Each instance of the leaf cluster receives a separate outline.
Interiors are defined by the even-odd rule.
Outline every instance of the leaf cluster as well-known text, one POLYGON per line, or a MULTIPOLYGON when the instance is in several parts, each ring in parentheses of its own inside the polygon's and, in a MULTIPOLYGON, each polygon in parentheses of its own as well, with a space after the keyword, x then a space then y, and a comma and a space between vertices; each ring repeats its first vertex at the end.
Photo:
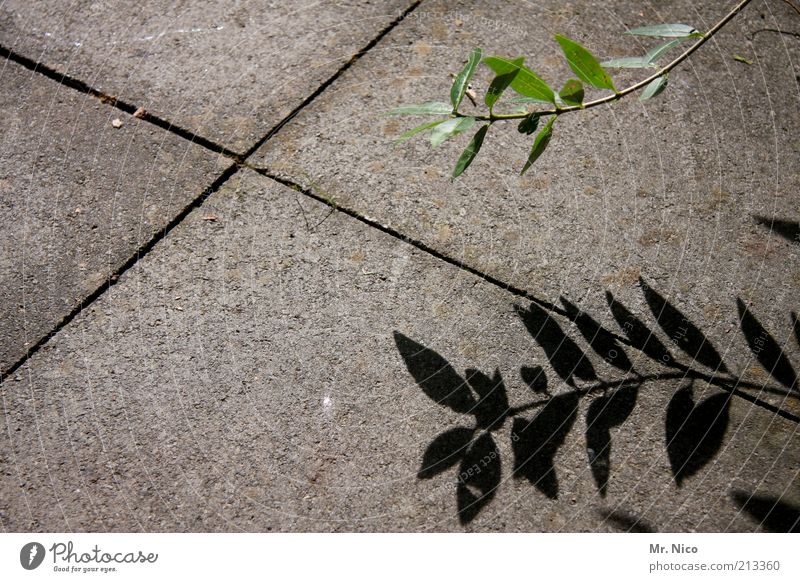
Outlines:
MULTIPOLYGON (((656 68, 659 60, 684 40, 704 36, 693 27, 681 24, 663 24, 628 30, 627 34, 669 38, 670 40, 653 48, 643 56, 617 58, 602 63, 585 47, 576 41, 561 35, 555 35, 567 64, 577 78, 569 78, 558 92, 539 75, 525 65, 525 57, 509 58, 498 56, 483 56, 481 48, 474 48, 469 54, 465 65, 455 77, 450 92, 450 103, 435 101, 399 107, 389 113, 396 115, 434 115, 445 117, 424 123, 403 133, 395 142, 399 143, 429 130, 431 146, 437 147, 445 141, 469 130, 478 122, 483 122, 459 157, 452 173, 452 179, 457 178, 472 164, 480 151, 490 126, 499 121, 513 119, 522 119, 517 130, 524 135, 536 134, 527 159, 520 173, 524 175, 544 152, 550 142, 557 117, 563 113, 583 109, 593 104, 585 102, 585 86, 611 93, 618 98, 625 93, 618 91, 607 69, 620 68, 656 68), (495 75, 487 88, 483 101, 488 110, 487 114, 464 114, 460 108, 479 64, 487 66, 495 75), (548 104, 552 109, 514 114, 495 114, 494 108, 509 88, 519 96, 510 102, 518 104, 548 104), (548 117, 547 122, 539 129, 540 117, 548 117)), ((667 87, 667 73, 652 79, 639 97, 644 101, 659 94, 667 87)))

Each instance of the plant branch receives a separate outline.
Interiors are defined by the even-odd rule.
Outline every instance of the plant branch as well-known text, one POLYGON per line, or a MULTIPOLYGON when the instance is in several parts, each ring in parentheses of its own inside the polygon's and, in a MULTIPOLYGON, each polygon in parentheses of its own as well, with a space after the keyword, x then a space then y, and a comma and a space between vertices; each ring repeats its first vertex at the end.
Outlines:
MULTIPOLYGON (((537 112, 539 116, 559 115, 570 112, 583 110, 616 101, 643 88, 656 79, 668 73, 691 55, 710 39, 745 7, 752 0, 741 0, 734 8, 695 43, 677 58, 647 78, 611 95, 591 101, 578 106, 557 107, 553 109, 537 112)), ((530 113, 497 115, 490 113, 489 115, 477 116, 469 116, 481 121, 493 122, 503 120, 523 119, 530 113)), ((468 116, 457 112, 454 114, 459 117, 466 117, 468 116)))

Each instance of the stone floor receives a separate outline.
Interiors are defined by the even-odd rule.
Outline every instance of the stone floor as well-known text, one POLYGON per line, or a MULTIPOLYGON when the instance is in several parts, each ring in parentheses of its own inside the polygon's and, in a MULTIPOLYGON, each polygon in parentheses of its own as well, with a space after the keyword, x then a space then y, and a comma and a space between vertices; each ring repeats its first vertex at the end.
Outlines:
MULTIPOLYGON (((800 530, 800 326, 796 299, 800 283, 800 88, 800 17, 778 0, 756 0, 671 75, 668 90, 646 103, 634 98, 559 118, 550 146, 526 176, 518 176, 532 142, 509 124, 492 126, 479 157, 457 181, 448 177, 469 137, 461 136, 432 151, 423 137, 394 146, 395 137, 421 120, 385 114, 401 104, 448 99, 451 80, 474 45, 488 54, 528 56, 527 63, 555 85, 571 76, 552 34, 575 37, 605 59, 648 50, 657 40, 620 34, 643 23, 685 22, 706 31, 726 13, 728 3, 591 1, 525 3, 417 1, 214 5, 152 1, 131 13, 115 3, 8 1, 0 4, 0 106, 1 330, 0 523, 5 531, 792 531, 800 530)), ((614 73, 619 86, 642 78, 635 70, 614 73)), ((481 68, 473 82, 481 95, 492 76, 481 68)))

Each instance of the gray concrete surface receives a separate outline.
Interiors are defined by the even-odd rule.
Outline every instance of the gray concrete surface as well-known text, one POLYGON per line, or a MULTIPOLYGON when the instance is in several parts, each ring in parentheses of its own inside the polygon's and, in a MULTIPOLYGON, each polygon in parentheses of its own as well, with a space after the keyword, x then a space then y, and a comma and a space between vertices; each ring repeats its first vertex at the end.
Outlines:
MULTIPOLYGON (((550 148, 526 178, 516 177, 531 142, 510 128, 493 128, 476 163, 454 185, 447 179, 466 138, 432 152, 422 139, 393 149, 390 140, 414 122, 381 114, 398 104, 447 97, 451 77, 471 46, 511 55, 524 45, 531 64, 549 80, 567 79, 551 35, 558 31, 582 40, 603 57, 628 55, 638 41, 618 34, 624 27, 674 19, 706 28, 724 8, 687 2, 449 3, 427 0, 287 123, 250 161, 264 173, 242 168, 58 332, 1 385, 4 430, 0 432, 0 525, 9 531, 786 531, 800 510, 798 385, 800 328, 791 328, 800 276, 797 266, 797 46, 790 33, 798 22, 781 2, 759 1, 672 77, 668 92, 644 106, 634 99, 560 119, 550 148), (440 473, 422 463, 460 441, 471 443, 440 473), (269 173, 300 185, 328 206, 270 178, 269 173), (459 515, 459 503, 490 495, 459 515), (488 275, 472 274, 443 255, 488 275)), ((246 149, 397 15, 394 4, 314 5, 258 11, 248 2, 229 11, 194 2, 168 9, 148 3, 136 15, 106 4, 60 7, 34 2, 0 7, 0 43, 236 150, 246 149), (262 90, 261 66, 278 80, 272 92, 262 90)), ((14 316, 11 301, 2 320, 8 350, 25 351, 20 325, 46 325, 90 293, 106 275, 221 172, 215 155, 8 62, 3 70, 1 182, 6 228, 2 256, 7 293, 15 292, 14 273, 42 272, 22 288, 43 306, 14 316)))
MULTIPOLYGON (((306 228, 326 218, 329 208, 300 198, 292 191, 247 171, 229 182, 103 297, 28 362, 21 381, 2 385, 8 431, 3 431, 3 524, 9 530, 204 530, 425 531, 462 530, 456 515, 455 468, 427 481, 415 477, 425 449, 437 435, 454 426, 471 426, 470 417, 436 404, 415 384, 393 342, 396 330, 438 352, 461 374, 469 367, 489 373, 497 367, 506 380, 512 406, 537 399, 519 379, 520 366, 547 363, 512 309, 518 302, 502 290, 339 213, 314 230, 306 228), (206 212, 219 217, 214 223, 203 219, 206 212)), ((796 426, 737 399, 720 455, 678 489, 671 476, 664 445, 664 412, 676 382, 644 388, 634 413, 621 429, 613 429, 612 475, 607 499, 598 497, 588 468, 583 419, 589 398, 554 461, 560 488, 558 500, 550 500, 526 481, 512 478, 511 421, 493 432, 503 464, 498 494, 466 529, 486 531, 614 531, 603 511, 625 512, 662 531, 754 531, 758 525, 728 498, 734 488, 779 494, 796 479, 799 447, 796 426)), ((554 393, 565 390, 547 370, 554 393)), ((797 489, 791 486, 785 500, 797 503, 797 489)))
POLYGON ((0 317, 4 323, 0 343, 0 369, 6 370, 107 279, 112 273, 213 181, 231 162, 171 134, 31 72, 9 61, 0 68, 0 216, 3 226, 0 236, 0 317), (124 124, 117 129, 111 125, 117 118, 124 124))
MULTIPOLYGON (((685 22, 707 29, 726 12, 726 3, 634 3, 619 0, 600 4, 549 2, 477 7, 471 3, 427 2, 254 156, 253 162, 275 174, 315 188, 337 201, 475 268, 555 303, 562 294, 610 324, 603 291, 610 290, 629 302, 642 301, 636 283, 640 275, 657 285, 734 359, 742 360, 749 353, 737 332, 737 296, 751 302, 783 346, 792 337, 790 318, 800 286, 797 246, 757 224, 754 215, 798 222, 800 102, 796 78, 800 52, 795 38, 762 29, 798 30, 796 14, 780 2, 756 2, 671 77, 668 91, 644 104, 635 98, 559 119, 548 151, 522 179, 518 175, 533 142, 510 125, 491 128, 478 158, 455 184, 447 179, 469 136, 461 136, 433 151, 424 137, 393 147, 392 139, 427 118, 384 116, 384 112, 402 104, 448 99, 450 82, 471 48, 479 45, 486 54, 527 55, 527 63, 555 86, 571 76, 552 37, 557 31, 583 41, 602 58, 640 54, 659 42, 621 35, 626 28, 654 22, 685 22), (736 53, 754 61, 751 66, 732 60, 736 53)), ((491 77, 484 69, 475 85, 481 96, 491 77)), ((621 87, 638 76, 636 72, 615 75, 621 87)))
POLYGON ((165 0, 138 3, 135 7, 127 2, 88 3, 80 1, 54 4, 47 2, 7 1, 0 4, 0 44, 81 80, 99 90, 139 106, 175 124, 242 154, 408 7, 409 1, 374 2, 357 0, 345 2, 268 3, 252 0, 240 2, 176 2, 165 0))

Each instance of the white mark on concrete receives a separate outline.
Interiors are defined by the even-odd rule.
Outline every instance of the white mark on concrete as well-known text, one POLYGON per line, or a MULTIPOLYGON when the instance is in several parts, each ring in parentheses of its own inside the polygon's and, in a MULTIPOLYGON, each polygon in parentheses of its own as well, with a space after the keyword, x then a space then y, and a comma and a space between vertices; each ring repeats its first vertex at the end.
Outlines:
POLYGON ((148 35, 138 39, 140 41, 149 41, 156 40, 168 35, 179 34, 188 34, 209 32, 218 31, 224 29, 223 25, 206 28, 177 29, 169 31, 163 31, 157 34, 152 35, 148 35))

